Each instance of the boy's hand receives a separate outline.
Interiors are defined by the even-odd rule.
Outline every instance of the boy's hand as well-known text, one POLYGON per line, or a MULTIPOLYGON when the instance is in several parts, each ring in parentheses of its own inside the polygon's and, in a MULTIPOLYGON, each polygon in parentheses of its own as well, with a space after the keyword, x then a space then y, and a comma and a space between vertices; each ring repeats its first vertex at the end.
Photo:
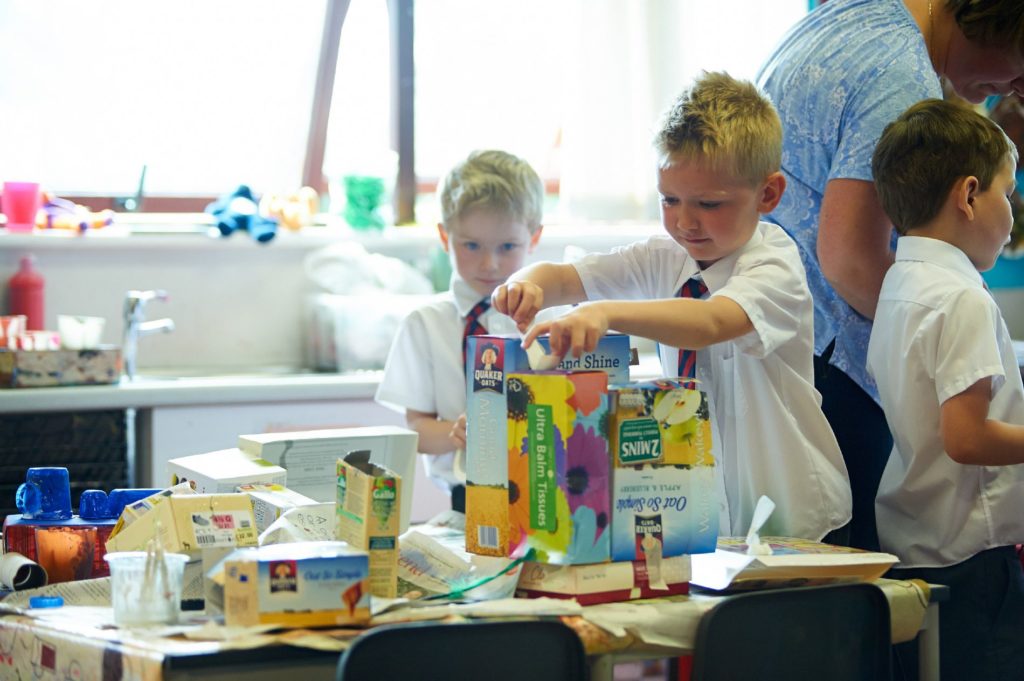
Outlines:
POLYGON ((537 285, 527 281, 521 281, 504 284, 495 289, 492 295, 492 306, 498 311, 509 316, 515 321, 520 332, 524 332, 528 328, 543 305, 543 290, 537 285))
POLYGON ((600 304, 592 303, 578 306, 571 312, 555 320, 535 325, 524 338, 522 345, 527 348, 539 335, 546 333, 550 335, 551 354, 561 357, 571 352, 573 357, 578 357, 585 352, 594 351, 600 338, 607 334, 609 326, 608 318, 600 304))
POLYGON ((453 449, 464 449, 466 445, 467 441, 466 414, 462 413, 453 423, 449 436, 454 446, 453 449))

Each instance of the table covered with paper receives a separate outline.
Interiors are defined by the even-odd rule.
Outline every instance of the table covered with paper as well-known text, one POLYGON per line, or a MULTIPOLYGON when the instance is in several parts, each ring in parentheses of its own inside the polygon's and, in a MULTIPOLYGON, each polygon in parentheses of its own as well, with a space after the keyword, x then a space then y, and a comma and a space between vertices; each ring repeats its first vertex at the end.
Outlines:
MULTIPOLYGON (((671 656, 691 651, 699 619, 725 596, 708 591, 659 598, 583 606, 570 599, 513 598, 522 567, 519 561, 465 553, 462 514, 446 513, 423 526, 415 526, 402 536, 399 579, 399 599, 373 599, 371 626, 412 621, 443 620, 447 622, 511 617, 557 618, 576 630, 589 655, 671 656)), ((0 677, 35 678, 47 671, 59 678, 80 678, 82 670, 119 669, 122 679, 162 679, 171 658, 210 656, 211 664, 220 653, 249 649, 252 659, 273 659, 282 646, 305 649, 319 656, 326 672, 336 663, 336 656, 326 654, 343 650, 364 628, 293 629, 272 626, 227 627, 202 612, 183 612, 180 624, 144 629, 120 629, 113 627, 109 578, 59 584, 11 594, 0 602, 0 677), (50 609, 28 608, 31 595, 61 594, 66 605, 50 609)), ((919 631, 928 601, 927 585, 882 579, 877 582, 890 600, 894 641, 910 640, 919 631)), ((261 534, 261 543, 333 539, 330 506, 306 506, 288 513, 261 534)), ((738 564, 763 560, 738 551, 726 541, 718 553, 728 553, 725 569, 739 575, 738 564)), ((183 599, 202 594, 202 580, 186 585, 183 599)))

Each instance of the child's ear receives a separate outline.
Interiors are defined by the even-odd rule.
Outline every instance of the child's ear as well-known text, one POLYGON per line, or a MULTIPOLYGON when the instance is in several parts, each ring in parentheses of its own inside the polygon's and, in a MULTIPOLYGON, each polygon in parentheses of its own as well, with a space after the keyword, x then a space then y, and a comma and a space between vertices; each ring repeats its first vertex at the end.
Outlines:
POLYGON ((761 188, 758 204, 758 212, 762 214, 770 213, 777 205, 781 199, 786 187, 786 181, 784 175, 780 172, 774 172, 766 178, 761 188))
POLYGON ((543 225, 539 225, 535 231, 531 235, 527 251, 528 253, 532 253, 537 246, 539 242, 543 229, 543 225))
POLYGON ((438 223, 437 226, 438 232, 443 248, 446 253, 450 252, 449 236, 443 224, 444 223, 438 223))
POLYGON ((957 208, 967 220, 974 220, 974 201, 979 192, 980 184, 979 180, 974 176, 966 176, 958 181, 953 187, 954 198, 957 208))

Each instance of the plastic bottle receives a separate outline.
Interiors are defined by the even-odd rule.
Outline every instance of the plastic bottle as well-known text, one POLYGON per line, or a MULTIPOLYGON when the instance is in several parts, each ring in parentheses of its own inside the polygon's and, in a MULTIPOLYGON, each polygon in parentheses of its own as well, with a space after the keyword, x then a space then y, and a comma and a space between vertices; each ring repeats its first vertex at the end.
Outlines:
POLYGON ((45 328, 44 303, 44 288, 45 282, 43 276, 34 269, 35 257, 31 255, 21 256, 19 269, 10 279, 8 283, 10 315, 27 315, 27 330, 41 330, 45 328))

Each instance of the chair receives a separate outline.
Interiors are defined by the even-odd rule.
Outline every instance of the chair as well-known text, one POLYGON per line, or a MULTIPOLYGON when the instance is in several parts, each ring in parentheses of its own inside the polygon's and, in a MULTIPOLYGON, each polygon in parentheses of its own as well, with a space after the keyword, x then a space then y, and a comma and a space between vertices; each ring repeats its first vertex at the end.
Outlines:
POLYGON ((749 679, 760 681, 798 681, 802 679, 828 679, 832 681, 888 681, 891 677, 891 627, 888 601, 880 589, 868 582, 745 593, 724 599, 704 616, 698 625, 691 677, 692 681, 743 681, 749 679))
POLYGON ((482 679, 486 681, 584 681, 587 677, 585 654, 581 641, 572 629, 557 621, 526 621, 494 622, 481 621, 452 624, 424 623, 389 625, 374 628, 357 638, 341 656, 337 670, 336 681, 460 681, 464 679, 482 679))

